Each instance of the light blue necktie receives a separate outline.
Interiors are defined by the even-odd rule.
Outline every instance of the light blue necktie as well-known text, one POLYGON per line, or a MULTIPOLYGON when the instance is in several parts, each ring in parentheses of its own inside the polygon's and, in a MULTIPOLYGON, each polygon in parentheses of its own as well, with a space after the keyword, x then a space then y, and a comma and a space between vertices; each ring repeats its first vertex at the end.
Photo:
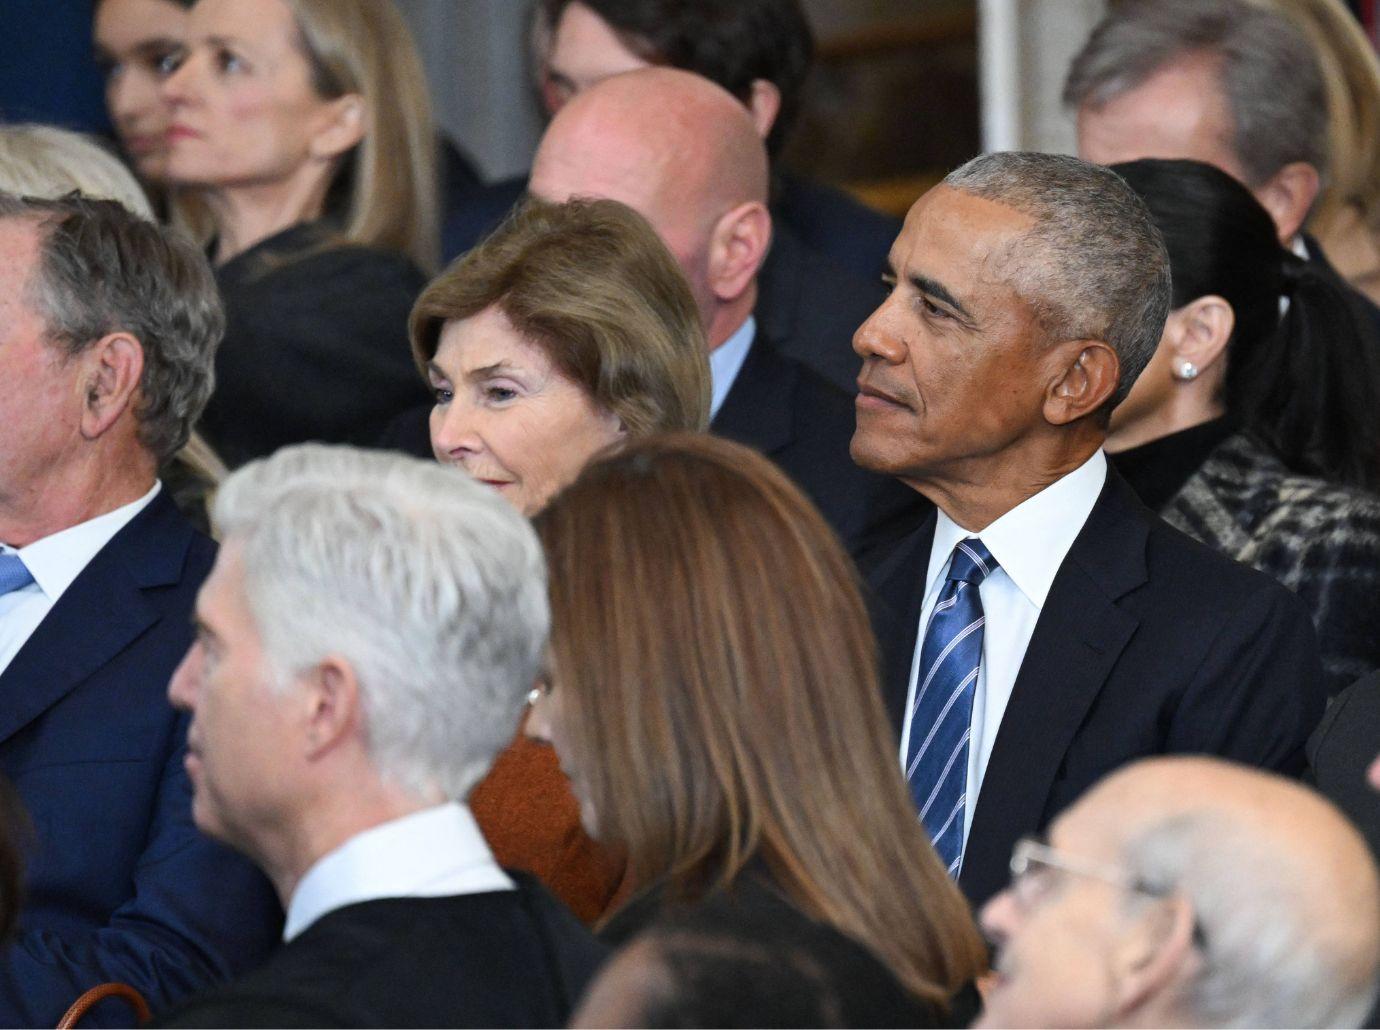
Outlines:
POLYGON ((977 587, 998 565, 980 539, 960 540, 953 553, 945 583, 931 615, 924 638, 904 769, 913 799, 936 850, 952 877, 961 869, 971 719, 976 682, 982 657, 984 613, 977 587))
POLYGON ((0 595, 4 595, 24 587, 34 581, 31 573, 17 554, 7 552, 0 555, 0 595))

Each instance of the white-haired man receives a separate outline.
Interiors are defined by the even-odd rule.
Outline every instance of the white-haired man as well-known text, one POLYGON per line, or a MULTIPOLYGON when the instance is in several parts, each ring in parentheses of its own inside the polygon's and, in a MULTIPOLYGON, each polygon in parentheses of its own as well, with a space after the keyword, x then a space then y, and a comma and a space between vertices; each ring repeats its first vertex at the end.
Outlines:
POLYGON ((998 945, 995 973, 978 1027, 1084 1027, 1361 1026, 1375 998, 1380 967, 1380 884, 1365 841, 1337 810, 1309 789, 1270 774, 1206 757, 1146 759, 1108 777, 1055 821, 1046 842, 1025 840, 1014 849, 1011 886, 984 908, 982 926, 998 945))
POLYGON ((197 602, 197 638, 168 688, 172 702, 192 712, 188 760, 197 826, 250 855, 271 878, 287 911, 284 946, 262 970, 171 1015, 172 1025, 561 1025, 600 957, 600 945, 532 880, 499 869, 463 800, 513 734, 529 688, 538 676, 548 625, 544 564, 534 532, 510 505, 481 485, 432 463, 344 448, 304 444, 243 468, 222 485, 213 512, 225 544, 197 602))

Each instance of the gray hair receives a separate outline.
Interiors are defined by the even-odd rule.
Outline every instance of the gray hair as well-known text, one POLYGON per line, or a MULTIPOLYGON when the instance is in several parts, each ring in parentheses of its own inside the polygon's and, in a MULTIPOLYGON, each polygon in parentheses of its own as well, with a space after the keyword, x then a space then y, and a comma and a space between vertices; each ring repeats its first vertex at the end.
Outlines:
POLYGON ((420 798, 463 798, 515 733, 527 693, 539 672, 550 623, 544 557, 530 524, 494 491, 434 462, 340 446, 306 444, 284 448, 233 473, 217 491, 213 520, 228 541, 242 546, 245 587, 267 660, 281 687, 331 654, 347 659, 358 678, 370 756, 379 774, 420 798))
POLYGON ((226 325, 215 280, 204 255, 181 233, 152 223, 112 200, 93 200, 75 194, 56 199, 20 198, 0 191, 0 220, 31 220, 42 234, 38 264, 29 282, 30 303, 45 320, 50 341, 72 358, 109 333, 126 332, 138 339, 145 359, 136 412, 141 443, 161 462, 173 456, 186 442, 212 392, 214 355, 226 325))
POLYGON ((1158 890, 1179 893, 1190 902, 1203 935, 1202 968, 1183 999, 1194 1025, 1218 1027, 1362 1027, 1376 999, 1377 985, 1373 975, 1359 982, 1343 949, 1329 945, 1328 928, 1317 926, 1317 913, 1296 887, 1318 871, 1296 868, 1276 851, 1262 846, 1258 832, 1215 809, 1171 816, 1131 838, 1122 863, 1132 876, 1158 890))
POLYGON ((88 198, 114 200, 145 219, 154 220, 154 214, 147 198, 134 176, 118 158, 93 138, 73 131, 40 124, 0 125, 0 189, 21 196, 56 198, 77 191, 88 198))
POLYGON ((1258 187, 1291 162, 1308 162, 1325 178, 1329 162, 1327 95, 1315 51, 1303 33, 1285 15, 1242 0, 1128 0, 1112 7, 1071 64, 1063 95, 1064 104, 1074 108, 1100 106, 1134 89, 1175 59, 1194 53, 1207 53, 1219 57, 1221 89, 1233 123, 1233 149, 1252 187, 1258 187))
POLYGON ((979 156, 948 174, 944 186, 1009 206, 1034 219, 1034 224, 1004 257, 1013 287, 1033 308, 1041 326, 1053 341, 1087 339, 1105 342, 1118 354, 1121 380, 1105 411, 1121 402, 1157 349, 1170 308, 1170 271, 1167 250, 1144 202, 1120 177, 1105 168, 1064 155, 1022 152, 1004 152, 979 156))

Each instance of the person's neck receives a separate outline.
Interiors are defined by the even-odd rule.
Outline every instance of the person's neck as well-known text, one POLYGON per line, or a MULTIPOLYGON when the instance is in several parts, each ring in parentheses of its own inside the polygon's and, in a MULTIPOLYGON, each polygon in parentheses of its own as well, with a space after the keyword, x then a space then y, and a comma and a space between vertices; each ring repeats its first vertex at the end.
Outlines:
POLYGON ((752 314, 756 303, 757 289, 755 280, 740 296, 732 301, 722 305, 715 311, 707 331, 708 348, 711 352, 721 346, 737 332, 752 314))
POLYGON ((261 242, 293 226, 320 218, 324 212, 329 180, 316 169, 306 168, 285 181, 228 188, 207 193, 206 199, 216 225, 215 265, 223 264, 261 242))
POLYGON ((13 492, 0 490, 0 540, 17 549, 115 510, 141 498, 152 488, 156 475, 156 465, 152 457, 145 452, 115 456, 103 449, 100 454, 62 468, 46 470, 40 481, 19 487, 13 492))
POLYGON ((303 806, 298 818, 285 824, 275 839, 263 842, 255 858, 274 886, 283 907, 287 908, 303 878, 317 862, 363 832, 442 802, 443 799, 424 800, 376 778, 364 787, 354 778, 346 776, 336 781, 349 787, 320 793, 303 806))
POLYGON ((1181 396, 1158 409, 1123 424, 1117 424, 1115 419, 1104 446, 1108 453, 1119 453, 1220 418, 1226 414, 1226 408, 1221 402, 1201 399, 1190 396, 1181 396))
POLYGON ((901 477, 903 481, 929 499, 955 523, 968 532, 979 533, 999 518, 1086 463, 1102 444, 1103 430, 1090 425, 1080 430, 1058 435, 1046 435, 988 457, 967 460, 959 464, 912 477, 901 477))

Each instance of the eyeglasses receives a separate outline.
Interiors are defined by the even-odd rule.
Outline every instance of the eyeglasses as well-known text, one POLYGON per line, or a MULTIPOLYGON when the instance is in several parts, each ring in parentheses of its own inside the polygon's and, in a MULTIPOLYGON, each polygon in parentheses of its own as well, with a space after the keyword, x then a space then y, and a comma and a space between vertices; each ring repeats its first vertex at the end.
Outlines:
MULTIPOLYGON (((1158 899, 1168 898, 1175 893, 1175 889, 1139 878, 1116 866, 1063 853, 1032 837, 1024 837, 1015 844, 1009 864, 1012 880, 1010 889, 1015 900, 1024 909, 1030 909, 1047 896, 1057 883, 1056 873, 1095 879, 1119 888, 1158 899)), ((1205 947, 1206 939, 1200 924, 1195 918, 1193 930, 1194 943, 1201 949, 1205 947)))

